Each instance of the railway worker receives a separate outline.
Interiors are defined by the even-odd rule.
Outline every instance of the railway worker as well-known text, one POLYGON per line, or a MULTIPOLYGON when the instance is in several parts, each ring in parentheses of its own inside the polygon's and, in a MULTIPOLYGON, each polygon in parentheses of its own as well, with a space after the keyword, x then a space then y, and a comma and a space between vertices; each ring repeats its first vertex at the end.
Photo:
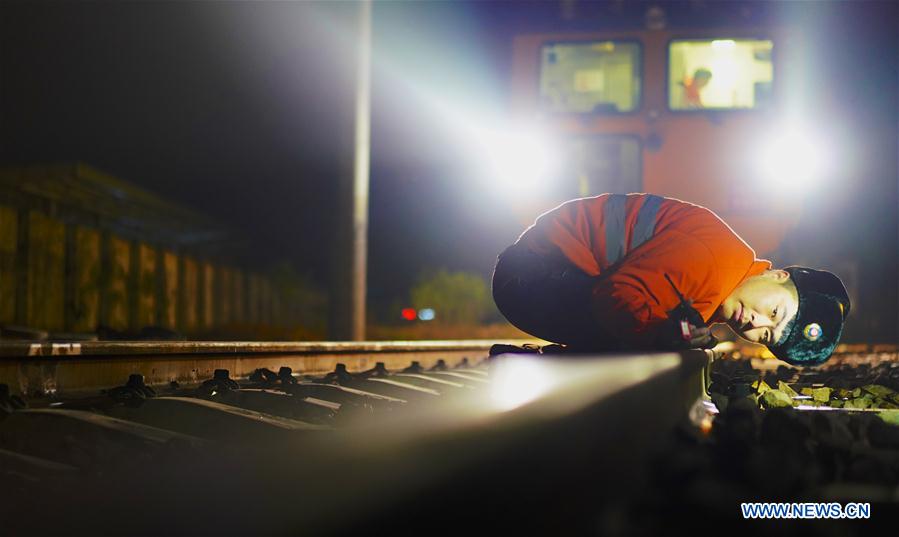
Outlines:
POLYGON ((707 86, 712 77, 712 72, 704 68, 699 68, 694 73, 692 77, 687 77, 681 84, 684 88, 684 95, 685 105, 689 108, 702 108, 701 90, 707 86))
POLYGON ((520 330, 573 351, 670 350, 713 346, 715 341, 706 323, 726 323, 745 339, 767 345, 774 355, 792 364, 811 365, 826 361, 838 342, 851 303, 841 280, 830 272, 801 267, 774 269, 769 261, 757 259, 754 251, 721 218, 702 206, 649 194, 607 195, 571 200, 544 214, 498 257, 493 278, 493 297, 501 313, 520 330))

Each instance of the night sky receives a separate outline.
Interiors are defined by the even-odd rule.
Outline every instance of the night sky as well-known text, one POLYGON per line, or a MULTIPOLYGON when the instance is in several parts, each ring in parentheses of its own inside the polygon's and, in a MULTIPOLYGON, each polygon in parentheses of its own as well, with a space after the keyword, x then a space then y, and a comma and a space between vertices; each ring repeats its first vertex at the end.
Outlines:
MULTIPOLYGON (((259 268, 286 259, 321 283, 327 285, 337 180, 351 154, 353 4, 279 2, 3 3, 0 164, 19 164, 81 161, 211 216, 233 231, 240 242, 254 245, 244 262, 259 268)), ((471 201, 458 151, 409 94, 409 85, 424 84, 455 95, 466 94, 493 108, 504 107, 503 88, 510 44, 503 34, 491 34, 486 27, 493 15, 481 5, 387 3, 375 7, 370 251, 370 292, 375 300, 401 296, 422 269, 442 267, 488 273, 498 249, 515 238, 517 224, 484 237, 482 226, 491 215, 471 201)))
MULTIPOLYGON (((271 2, 2 2, 0 10, 0 165, 81 161, 210 216, 234 232, 246 265, 262 268, 285 259, 324 286, 328 283, 337 177, 346 172, 352 155, 353 3, 271 2)), ((470 103, 472 109, 502 114, 507 108, 512 35, 517 31, 559 25, 557 2, 377 2, 374 13, 374 45, 369 294, 374 304, 385 304, 403 296, 422 269, 443 267, 489 274, 498 252, 517 237, 523 226, 511 216, 514 202, 484 187, 475 163, 419 97, 422 89, 453 101, 470 103)), ((869 202, 895 208, 896 176, 896 24, 882 19, 897 13, 883 2, 845 8, 805 2, 791 8, 794 20, 839 30, 822 44, 832 49, 837 63, 823 68, 831 99, 857 99, 860 106, 854 125, 873 137, 877 162, 872 165, 889 196, 869 191, 860 195, 859 211, 869 202)), ((597 28, 613 18, 624 27, 639 27, 647 2, 582 4, 582 29, 597 28)), ((699 13, 727 11, 730 17, 763 15, 772 9, 741 10, 713 2, 669 4, 672 24, 688 22, 699 13)), ((895 263, 896 242, 887 246, 887 263, 895 263)), ((895 232, 881 230, 882 240, 896 240, 895 232)), ((889 279, 889 268, 878 277, 889 279)))

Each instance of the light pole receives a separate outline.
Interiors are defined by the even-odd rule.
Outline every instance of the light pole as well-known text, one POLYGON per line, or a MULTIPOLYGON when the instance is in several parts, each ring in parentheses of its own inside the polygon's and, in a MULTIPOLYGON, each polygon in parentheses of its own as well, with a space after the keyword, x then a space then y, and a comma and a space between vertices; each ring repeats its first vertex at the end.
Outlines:
POLYGON ((329 325, 329 338, 333 340, 365 340, 366 308, 367 243, 370 163, 371 32, 372 6, 371 0, 359 0, 358 5, 358 39, 356 53, 356 83, 354 105, 354 154, 351 181, 348 175, 341 174, 338 194, 337 251, 331 297, 331 317, 329 325))

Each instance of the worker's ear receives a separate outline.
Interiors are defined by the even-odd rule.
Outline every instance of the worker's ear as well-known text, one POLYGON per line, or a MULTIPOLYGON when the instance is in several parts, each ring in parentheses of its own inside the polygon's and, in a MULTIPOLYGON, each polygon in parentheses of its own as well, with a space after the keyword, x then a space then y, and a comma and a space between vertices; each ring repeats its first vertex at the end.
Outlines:
POLYGON ((787 271, 779 269, 772 269, 765 272, 766 277, 767 277, 778 283, 783 283, 790 279, 790 275, 787 271))

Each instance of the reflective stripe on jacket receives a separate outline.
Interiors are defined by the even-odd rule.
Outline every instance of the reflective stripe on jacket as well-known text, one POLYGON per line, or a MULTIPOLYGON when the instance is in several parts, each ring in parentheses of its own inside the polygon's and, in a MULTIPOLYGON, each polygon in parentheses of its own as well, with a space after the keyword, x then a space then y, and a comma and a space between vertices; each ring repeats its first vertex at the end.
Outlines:
POLYGON ((518 242, 540 255, 562 255, 587 274, 597 277, 592 299, 594 313, 601 329, 635 348, 651 344, 655 328, 678 303, 677 295, 663 276, 668 275, 683 295, 693 301, 693 305, 707 322, 726 297, 747 278, 772 267, 769 261, 756 259, 755 252, 719 217, 706 208, 678 200, 646 194, 604 195, 572 200, 540 216, 535 223, 523 233, 518 242))

